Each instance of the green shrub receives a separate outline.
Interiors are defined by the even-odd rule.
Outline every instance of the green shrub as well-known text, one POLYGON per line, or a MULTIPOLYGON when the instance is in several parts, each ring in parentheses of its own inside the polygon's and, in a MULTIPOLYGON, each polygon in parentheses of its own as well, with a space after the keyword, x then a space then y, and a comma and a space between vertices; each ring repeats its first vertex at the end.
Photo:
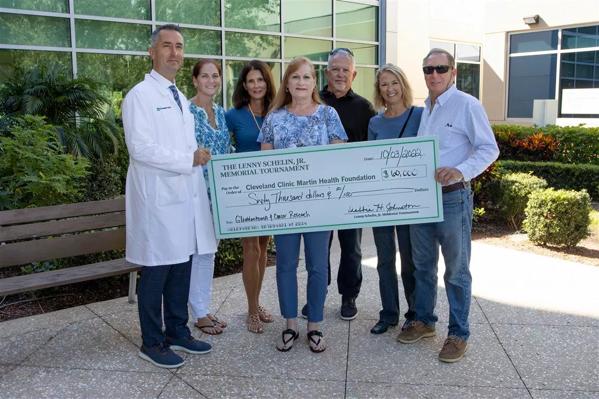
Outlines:
POLYGON ((500 149, 500 160, 508 159, 526 161, 549 161, 580 164, 590 164, 599 165, 599 128, 588 128, 580 126, 572 127, 546 126, 541 128, 536 127, 513 125, 494 125, 493 129, 500 149))
POLYGON ((594 200, 599 200, 599 165, 577 164, 568 164, 556 162, 537 162, 507 161, 497 161, 498 168, 507 172, 518 172, 531 173, 546 180, 549 186, 557 189, 586 190, 594 200))
POLYGON ((0 86, 0 112, 12 117, 27 115, 37 115, 42 116, 59 130, 58 138, 65 151, 75 155, 82 155, 92 159, 99 159, 118 150, 118 142, 116 136, 118 129, 111 111, 111 101, 101 93, 102 87, 100 82, 85 78, 71 79, 69 71, 59 64, 43 64, 28 66, 17 66, 10 79, 0 86))
POLYGON ((501 176, 499 181, 500 193, 498 200, 498 206, 501 214, 507 222, 511 224, 513 228, 520 229, 525 215, 525 211, 529 197, 536 190, 547 188, 547 182, 543 179, 527 173, 508 173, 501 176))
POLYGON ((215 276, 220 276, 235 273, 240 271, 243 263, 243 249, 241 244, 241 240, 237 238, 238 239, 224 239, 220 241, 217 253, 215 259, 215 276))
POLYGON ((27 116, 15 119, 9 134, 0 137, 0 210, 44 206, 66 203, 76 202, 82 198, 89 162, 85 158, 63 153, 54 127, 46 123, 42 117, 27 116))
POLYGON ((589 194, 585 191, 579 191, 546 189, 537 191, 531 194, 525 213, 526 217, 523 224, 529 238, 534 244, 572 247, 589 235, 590 215, 591 210, 589 194))
POLYGON ((87 180, 84 200, 89 201, 109 199, 125 194, 125 183, 129 160, 129 156, 124 141, 124 135, 121 127, 120 132, 117 137, 122 144, 119 144, 117 154, 109 154, 101 159, 94 160, 90 166, 90 173, 87 180))

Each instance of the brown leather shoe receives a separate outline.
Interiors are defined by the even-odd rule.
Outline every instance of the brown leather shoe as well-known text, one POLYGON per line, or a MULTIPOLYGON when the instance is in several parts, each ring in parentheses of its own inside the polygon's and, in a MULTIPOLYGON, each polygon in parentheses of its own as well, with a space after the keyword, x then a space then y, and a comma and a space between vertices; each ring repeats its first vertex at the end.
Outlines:
POLYGON ((438 357, 440 361, 448 363, 456 362, 463 358, 467 348, 467 342, 463 339, 456 336, 449 336, 445 341, 443 346, 440 352, 438 357))
POLYGON ((420 321, 411 321, 407 327, 398 334, 397 339, 400 343, 409 344, 416 342, 423 338, 436 336, 436 334, 434 325, 427 325, 420 321))

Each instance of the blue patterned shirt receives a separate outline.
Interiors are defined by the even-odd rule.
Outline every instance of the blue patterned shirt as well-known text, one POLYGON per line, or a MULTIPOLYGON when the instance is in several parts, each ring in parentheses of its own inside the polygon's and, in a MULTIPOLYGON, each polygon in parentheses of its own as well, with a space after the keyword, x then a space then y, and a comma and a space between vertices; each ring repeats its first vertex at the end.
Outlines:
POLYGON ((227 154, 231 152, 231 138, 226 123, 224 109, 219 105, 213 103, 213 111, 215 115, 216 125, 216 130, 209 123, 207 115, 204 109, 190 102, 190 110, 194 117, 195 125, 195 134, 196 140, 199 146, 209 149, 212 155, 227 154))
POLYGON ((268 114, 265 120, 257 140, 259 142, 268 144, 272 144, 274 149, 292 148, 328 144, 335 140, 347 141, 347 137, 339 117, 335 109, 329 106, 320 104, 313 114, 305 116, 299 116, 289 112, 285 107, 276 110, 268 114))

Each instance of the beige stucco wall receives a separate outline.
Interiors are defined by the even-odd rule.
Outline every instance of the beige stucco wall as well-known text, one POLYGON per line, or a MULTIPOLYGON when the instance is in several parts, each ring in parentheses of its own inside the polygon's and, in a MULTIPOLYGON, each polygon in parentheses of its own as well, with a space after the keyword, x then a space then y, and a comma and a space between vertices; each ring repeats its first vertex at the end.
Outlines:
POLYGON ((481 99, 490 119, 494 121, 504 121, 506 112, 507 46, 508 32, 523 32, 551 28, 587 24, 599 24, 599 0, 578 0, 574 1, 552 0, 388 0, 386 20, 387 26, 387 38, 386 60, 400 66, 406 73, 413 87, 416 102, 421 103, 427 94, 421 71, 421 60, 430 48, 430 40, 451 41, 478 44, 482 46, 481 81, 481 99), (523 17, 540 14, 540 23, 530 27, 523 22, 523 17))

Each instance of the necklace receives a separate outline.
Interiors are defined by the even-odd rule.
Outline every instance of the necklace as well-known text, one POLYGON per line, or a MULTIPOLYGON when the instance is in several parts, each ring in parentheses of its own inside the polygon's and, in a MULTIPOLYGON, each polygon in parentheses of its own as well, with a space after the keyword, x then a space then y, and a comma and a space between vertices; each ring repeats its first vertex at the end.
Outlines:
POLYGON ((254 113, 252 109, 251 110, 251 106, 248 102, 248 108, 257 127, 259 132, 261 129, 261 127, 258 123, 254 113))

